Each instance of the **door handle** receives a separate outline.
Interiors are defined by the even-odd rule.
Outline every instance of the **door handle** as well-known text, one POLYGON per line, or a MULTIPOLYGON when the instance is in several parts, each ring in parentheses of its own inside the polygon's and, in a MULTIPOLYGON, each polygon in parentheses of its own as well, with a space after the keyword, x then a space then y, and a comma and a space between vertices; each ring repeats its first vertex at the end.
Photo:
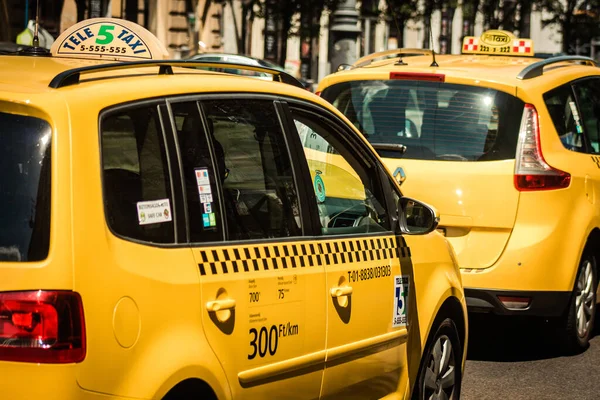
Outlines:
POLYGON ((229 310, 235 308, 237 302, 233 299, 223 299, 225 300, 220 300, 210 301, 206 303, 206 307, 209 312, 215 312, 225 310, 229 310))
POLYGON ((350 286, 343 286, 341 287, 335 287, 331 289, 330 288, 330 293, 333 298, 341 297, 351 295, 354 289, 350 286))

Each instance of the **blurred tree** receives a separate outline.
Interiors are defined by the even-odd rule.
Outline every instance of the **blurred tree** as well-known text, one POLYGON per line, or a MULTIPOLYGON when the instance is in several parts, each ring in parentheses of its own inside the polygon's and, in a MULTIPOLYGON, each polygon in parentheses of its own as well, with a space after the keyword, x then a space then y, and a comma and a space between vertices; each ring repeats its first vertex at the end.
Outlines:
POLYGON ((421 18, 423 19, 424 30, 423 45, 422 47, 425 49, 429 49, 431 45, 431 19, 432 15, 435 10, 440 8, 440 3, 436 0, 423 0, 423 9, 421 14, 421 18))
POLYGON ((439 39, 440 47, 438 50, 441 54, 446 54, 451 53, 452 49, 452 41, 453 21, 455 12, 458 5, 458 0, 443 0, 441 3, 441 8, 440 35, 439 39))
MULTIPOLYGON (((320 16, 325 9, 334 10, 340 0, 279 0, 275 1, 266 1, 263 5, 265 8, 264 13, 267 19, 272 18, 277 22, 278 56, 275 62, 284 67, 287 56, 287 40, 292 35, 300 35, 302 30, 302 13, 305 13, 305 22, 307 13, 312 21, 311 25, 320 22, 320 16), (297 16, 301 18, 298 20, 293 19, 297 16)), ((321 26, 312 26, 311 35, 317 35, 321 26)))
POLYGON ((598 0, 540 0, 540 4, 541 8, 549 13, 550 17, 543 20, 543 26, 558 25, 560 33, 562 34, 562 52, 568 54, 589 52, 589 44, 592 39, 600 34, 598 10, 600 5, 598 0))
POLYGON ((390 22, 397 28, 395 30, 398 48, 404 47, 404 29, 407 22, 414 19, 417 19, 420 15, 418 7, 419 0, 386 0, 386 8, 385 13, 387 17, 391 18, 394 22, 390 22))
POLYGON ((242 0, 242 25, 240 41, 241 47, 238 51, 242 54, 251 54, 251 43, 254 18, 264 16, 261 5, 260 0, 242 0))
POLYGON ((463 29, 462 33, 463 37, 466 36, 473 36, 474 34, 475 21, 480 7, 481 0, 463 0, 462 6, 463 18, 463 29))
POLYGON ((535 0, 519 0, 519 19, 518 23, 517 28, 519 32, 519 37, 526 38, 531 38, 530 25, 532 8, 535 0))

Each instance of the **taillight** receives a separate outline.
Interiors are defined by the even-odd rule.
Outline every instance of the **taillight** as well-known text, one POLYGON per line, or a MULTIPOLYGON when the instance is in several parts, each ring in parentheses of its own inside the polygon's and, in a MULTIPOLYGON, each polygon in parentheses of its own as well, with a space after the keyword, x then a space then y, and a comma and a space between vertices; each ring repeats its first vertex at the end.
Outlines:
POLYGON ((321 91, 317 91, 314 93, 318 96, 322 95, 321 94, 321 91))
POLYGON ((74 363, 83 361, 85 357, 85 330, 83 308, 81 298, 78 293, 66 291, 40 291, 6 292, 0 293, 0 360, 39 363, 74 363))
POLYGON ((571 178, 569 173, 559 170, 548 165, 544 159, 541 148, 538 114, 534 106, 530 104, 526 104, 522 118, 517 149, 515 171, 515 187, 520 191, 526 191, 549 190, 569 187, 571 178))

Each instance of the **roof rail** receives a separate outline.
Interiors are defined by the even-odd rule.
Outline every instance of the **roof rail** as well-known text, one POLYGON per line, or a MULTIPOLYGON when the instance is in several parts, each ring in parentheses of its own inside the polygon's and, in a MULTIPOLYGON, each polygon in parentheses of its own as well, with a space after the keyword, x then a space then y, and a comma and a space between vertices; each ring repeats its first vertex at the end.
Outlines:
POLYGON ((363 67, 372 63, 375 59, 384 57, 405 56, 428 55, 432 55, 432 50, 428 49, 407 48, 395 49, 387 50, 370 54, 359 59, 353 64, 354 69, 355 68, 363 67))
POLYGON ((58 88, 78 84, 82 74, 109 71, 146 67, 159 67, 158 75, 174 75, 173 67, 185 67, 189 68, 200 67, 225 68, 248 71, 263 72, 273 75, 273 81, 277 81, 305 89, 304 85, 298 80, 288 73, 272 68, 237 63, 190 60, 150 60, 148 61, 141 61, 112 63, 82 67, 67 70, 60 73, 53 78, 49 85, 50 88, 58 88))
POLYGON ((582 56, 559 56, 555 57, 552 57, 532 64, 526 67, 517 75, 517 79, 524 80, 534 78, 543 75, 543 70, 546 66, 558 63, 565 62, 575 62, 579 64, 583 64, 598 67, 596 61, 591 58, 582 56))

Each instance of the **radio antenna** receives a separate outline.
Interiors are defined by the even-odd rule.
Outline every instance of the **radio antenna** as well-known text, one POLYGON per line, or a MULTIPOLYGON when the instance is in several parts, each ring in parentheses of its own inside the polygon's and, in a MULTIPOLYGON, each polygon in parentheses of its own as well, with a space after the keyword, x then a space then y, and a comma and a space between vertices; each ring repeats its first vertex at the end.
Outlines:
POLYGON ((430 67, 439 67, 438 63, 436 62, 435 55, 434 43, 433 39, 432 26, 432 21, 431 16, 430 14, 429 25, 429 30, 431 47, 433 60, 431 64, 430 63, 430 67))
POLYGON ((40 47, 39 38, 39 23, 40 5, 39 0, 37 0, 36 6, 36 10, 34 32, 32 46, 22 49, 17 53, 19 54, 31 56, 51 56, 50 52, 45 48, 40 47))
POLYGON ((32 43, 34 47, 39 47, 39 37, 38 33, 39 27, 39 11, 40 13, 39 6, 39 0, 37 0, 36 6, 35 23, 33 41, 33 43, 32 43))

